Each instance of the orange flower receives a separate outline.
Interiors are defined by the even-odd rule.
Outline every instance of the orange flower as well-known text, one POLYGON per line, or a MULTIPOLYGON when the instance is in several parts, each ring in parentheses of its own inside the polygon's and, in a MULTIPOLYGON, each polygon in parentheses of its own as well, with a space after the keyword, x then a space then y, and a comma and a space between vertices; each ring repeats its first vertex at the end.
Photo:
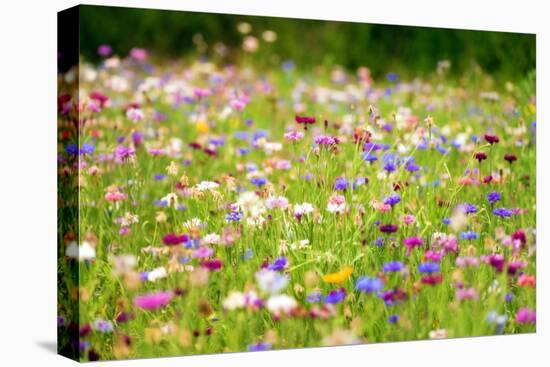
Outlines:
POLYGON ((327 274, 322 277, 323 280, 328 283, 341 283, 347 279, 352 273, 354 268, 347 266, 336 272, 327 274))

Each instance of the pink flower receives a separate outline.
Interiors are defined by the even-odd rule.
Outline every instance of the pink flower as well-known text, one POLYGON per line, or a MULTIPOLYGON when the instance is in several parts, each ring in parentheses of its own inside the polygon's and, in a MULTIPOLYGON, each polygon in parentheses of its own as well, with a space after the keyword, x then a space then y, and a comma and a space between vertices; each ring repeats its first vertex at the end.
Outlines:
POLYGON ((211 248, 202 246, 204 247, 199 247, 199 248, 193 251, 193 257, 196 258, 206 258, 211 257, 214 253, 214 252, 211 248))
POLYGON ((477 299, 478 297, 478 292, 473 288, 468 288, 464 289, 458 289, 456 292, 456 298, 459 300, 470 300, 477 299))
POLYGON ((409 225, 413 224, 415 220, 415 216, 410 214, 405 214, 404 216, 403 214, 402 220, 405 225, 409 225))
POLYGON ((299 131, 291 131, 284 134, 284 138, 290 141, 298 141, 304 138, 304 133, 299 131))
POLYGON ((130 50, 130 57, 138 61, 142 61, 146 59, 147 57, 147 51, 144 49, 135 47, 130 50))
POLYGON ((105 199, 110 202, 115 202, 122 201, 126 199, 126 195, 124 193, 117 191, 113 191, 115 192, 107 192, 105 195, 105 199))
POLYGON ((134 297, 134 305, 142 309, 147 310, 155 310, 163 307, 169 304, 173 297, 173 293, 171 292, 167 291, 165 292, 151 293, 134 297))

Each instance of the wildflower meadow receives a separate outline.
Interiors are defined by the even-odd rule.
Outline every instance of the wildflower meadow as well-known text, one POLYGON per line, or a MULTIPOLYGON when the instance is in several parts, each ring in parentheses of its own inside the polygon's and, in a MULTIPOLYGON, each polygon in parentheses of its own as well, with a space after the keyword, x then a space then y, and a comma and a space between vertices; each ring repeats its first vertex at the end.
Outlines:
POLYGON ((454 60, 437 60, 428 74, 416 75, 415 70, 371 72, 367 54, 361 67, 349 68, 328 63, 305 69, 289 58, 267 63, 259 52, 277 43, 278 29, 260 31, 247 22, 240 22, 238 58, 223 63, 223 45, 195 37, 196 48, 208 42, 215 56, 206 57, 190 52, 177 59, 159 56, 153 46, 134 45, 125 53, 106 42, 93 45, 98 61, 81 58, 79 66, 59 74, 58 126, 59 238, 59 311, 60 348, 74 350, 80 360, 103 360, 265 350, 526 333, 536 332, 536 111, 534 70, 508 79, 494 78, 491 73, 476 66, 452 75, 454 60), (78 79, 77 94, 66 93, 66 86, 78 79))

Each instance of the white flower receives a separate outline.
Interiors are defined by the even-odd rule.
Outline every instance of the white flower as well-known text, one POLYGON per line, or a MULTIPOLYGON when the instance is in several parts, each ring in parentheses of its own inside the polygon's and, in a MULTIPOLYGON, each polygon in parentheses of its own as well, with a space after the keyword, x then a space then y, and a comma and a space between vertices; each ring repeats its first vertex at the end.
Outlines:
POLYGON ((245 306, 246 302, 245 296, 242 292, 236 291, 231 291, 227 297, 223 300, 222 305, 224 309, 229 310, 233 310, 237 309, 242 308, 245 306))
POLYGON ((243 213, 245 217, 260 218, 266 210, 265 204, 261 199, 256 193, 251 191, 246 191, 248 192, 241 193, 235 205, 237 210, 243 213))
POLYGON ((188 229, 194 227, 206 228, 206 223, 195 217, 190 220, 186 221, 183 223, 183 227, 187 228, 188 229))
POLYGON ((177 208, 178 204, 178 197, 176 193, 169 193, 164 197, 160 200, 167 203, 167 206, 172 206, 175 208, 177 208))
POLYGON ((96 252, 94 247, 87 241, 83 241, 79 247, 75 241, 72 241, 66 249, 65 255, 70 258, 77 259, 80 261, 89 260, 93 260, 96 256, 96 252))
POLYGON ((147 273, 147 280, 153 282, 154 282, 160 279, 166 278, 167 274, 167 272, 165 268, 163 267, 159 267, 152 270, 147 273))
POLYGON ((136 266, 137 262, 136 257, 130 254, 124 254, 114 257, 112 257, 111 260, 113 264, 113 270, 114 274, 119 275, 125 274, 129 272, 136 266))
POLYGON ((287 286, 288 282, 288 277, 276 271, 267 269, 262 269, 255 274, 256 279, 260 288, 265 292, 272 294, 276 294, 283 290, 287 286))
POLYGON ((196 189, 199 191, 204 191, 208 190, 210 191, 215 189, 220 186, 218 183, 211 181, 202 181, 196 185, 196 189))
POLYGON ((211 233, 204 236, 202 242, 205 244, 220 244, 221 242, 221 236, 215 233, 211 233))
POLYGON ((297 217, 301 217, 301 216, 309 214, 313 212, 314 208, 312 204, 305 202, 301 204, 295 204, 294 207, 294 215, 297 217))
POLYGON ((269 311, 275 314, 285 313, 287 314, 297 307, 297 303, 295 299, 287 295, 276 295, 271 297, 266 301, 266 306, 269 311))

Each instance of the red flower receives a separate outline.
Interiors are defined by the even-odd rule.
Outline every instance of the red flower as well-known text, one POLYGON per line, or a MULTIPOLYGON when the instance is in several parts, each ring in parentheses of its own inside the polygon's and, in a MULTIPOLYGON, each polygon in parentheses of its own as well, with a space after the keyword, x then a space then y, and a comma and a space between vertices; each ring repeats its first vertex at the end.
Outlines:
POLYGON ((486 159, 487 157, 487 155, 486 154, 482 152, 477 152, 479 153, 475 153, 474 157, 480 162, 486 159))
POLYGON ((426 275, 421 278, 421 282, 424 284, 430 285, 434 285, 442 282, 443 278, 444 277, 440 274, 436 274, 434 275, 426 275))
POLYGON ((499 140, 498 136, 494 135, 485 134, 484 137, 486 141, 492 145, 498 143, 499 141, 499 140))
POLYGON ((517 156, 513 154, 505 154, 504 157, 504 161, 505 159, 508 163, 512 164, 515 161, 517 160, 517 156))

